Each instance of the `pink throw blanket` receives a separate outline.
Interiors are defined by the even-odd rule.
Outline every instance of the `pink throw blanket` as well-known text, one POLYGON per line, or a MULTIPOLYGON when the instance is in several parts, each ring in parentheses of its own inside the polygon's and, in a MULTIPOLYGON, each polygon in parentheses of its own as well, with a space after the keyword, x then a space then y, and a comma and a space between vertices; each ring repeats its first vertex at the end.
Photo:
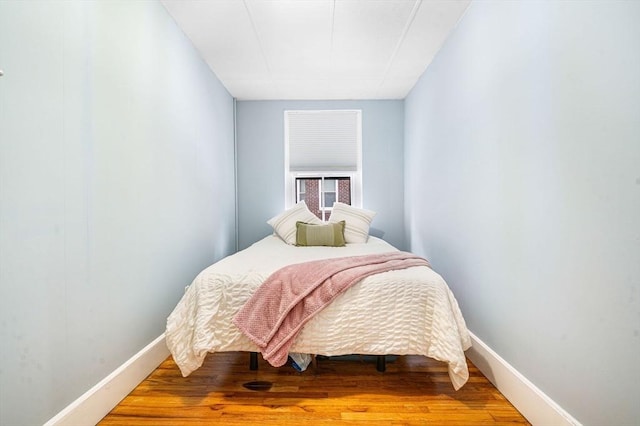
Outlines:
POLYGON ((286 363, 289 351, 297 334, 306 322, 352 285, 373 274, 417 266, 430 266, 428 261, 411 253, 399 251, 387 253, 320 260, 290 265, 280 269, 271 275, 242 307, 233 319, 234 324, 251 340, 259 347, 264 359, 274 366, 279 367, 286 363))

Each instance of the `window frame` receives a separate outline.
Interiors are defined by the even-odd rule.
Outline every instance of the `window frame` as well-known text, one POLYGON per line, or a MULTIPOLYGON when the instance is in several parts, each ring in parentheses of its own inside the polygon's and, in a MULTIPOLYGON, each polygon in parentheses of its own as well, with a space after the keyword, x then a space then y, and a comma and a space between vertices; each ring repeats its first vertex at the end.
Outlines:
MULTIPOLYGON (((293 207, 297 202, 297 192, 296 179, 301 178, 317 178, 321 179, 328 178, 348 177, 350 179, 351 203, 354 207, 362 208, 362 141, 362 110, 356 109, 338 109, 334 110, 284 110, 284 144, 285 151, 284 155, 285 195, 285 209, 293 207), (342 111, 356 113, 357 118, 356 123, 356 170, 325 170, 291 171, 290 166, 289 122, 289 113, 312 113, 335 112, 342 111)), ((336 200, 338 200, 338 186, 336 183, 336 200)), ((332 209, 332 205, 328 210, 332 209)))
MULTIPOLYGON (((294 183, 294 204, 301 201, 299 195, 303 193, 299 190, 302 180, 307 179, 319 179, 320 181, 318 195, 318 202, 319 210, 322 215, 321 219, 325 221, 328 215, 329 217, 333 209, 333 205, 329 206, 324 205, 324 194, 327 192, 335 193, 336 202, 340 200, 340 188, 339 179, 349 179, 349 186, 350 204, 353 205, 353 178, 351 174, 345 173, 340 173, 332 172, 319 175, 317 173, 295 172, 294 183), (326 180, 331 180, 335 182, 335 191, 324 191, 323 187, 326 180)), ((309 194, 305 184, 305 201, 309 194)))
MULTIPOLYGON (((326 194, 330 192, 335 193, 335 201, 339 201, 339 188, 338 179, 330 177, 322 176, 321 179, 321 188, 319 192, 320 198, 320 209, 323 213, 328 211, 330 212, 332 211, 333 203, 331 206, 327 206, 324 201, 326 200, 326 194), (334 186, 333 191, 325 191, 325 181, 334 181, 334 186)), ((350 182, 351 185, 351 179, 350 182)))

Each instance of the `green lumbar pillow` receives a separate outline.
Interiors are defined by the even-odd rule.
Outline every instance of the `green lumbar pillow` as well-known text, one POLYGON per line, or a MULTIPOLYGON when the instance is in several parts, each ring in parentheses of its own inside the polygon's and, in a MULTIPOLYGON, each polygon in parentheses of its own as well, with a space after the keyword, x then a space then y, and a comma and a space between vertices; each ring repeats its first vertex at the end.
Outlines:
POLYGON ((338 247, 345 246, 344 230, 345 226, 345 221, 320 225, 306 223, 298 221, 296 224, 296 245, 301 246, 327 246, 338 247))

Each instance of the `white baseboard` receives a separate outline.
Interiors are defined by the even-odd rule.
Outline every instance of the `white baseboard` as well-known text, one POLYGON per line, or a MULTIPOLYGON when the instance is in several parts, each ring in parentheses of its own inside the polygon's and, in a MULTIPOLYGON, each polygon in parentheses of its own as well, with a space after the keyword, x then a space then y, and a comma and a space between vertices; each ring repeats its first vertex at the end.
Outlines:
POLYGON ((471 332, 472 347, 466 351, 466 355, 471 361, 521 413, 532 425, 549 426, 581 426, 580 423, 497 354, 476 336, 471 332))
MULTIPOLYGON (((48 421, 44 426, 68 426, 96 424, 169 356, 169 352, 162 334, 112 373, 48 421)), ((534 425, 555 426, 581 426, 581 424, 497 354, 471 332, 472 346, 465 354, 471 361, 522 414, 534 425)))
POLYGON ((62 426, 95 425, 105 416, 125 397, 169 356, 169 352, 165 342, 164 333, 84 394, 48 421, 44 426, 62 426))

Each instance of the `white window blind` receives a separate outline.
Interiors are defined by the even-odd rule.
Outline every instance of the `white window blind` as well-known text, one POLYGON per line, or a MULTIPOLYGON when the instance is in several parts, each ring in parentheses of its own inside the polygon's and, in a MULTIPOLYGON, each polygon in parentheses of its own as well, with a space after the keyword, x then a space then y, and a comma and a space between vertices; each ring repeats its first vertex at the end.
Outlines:
POLYGON ((288 136, 289 172, 316 171, 358 171, 360 162, 361 118, 361 111, 355 110, 323 110, 321 111, 285 111, 285 128, 288 136))

